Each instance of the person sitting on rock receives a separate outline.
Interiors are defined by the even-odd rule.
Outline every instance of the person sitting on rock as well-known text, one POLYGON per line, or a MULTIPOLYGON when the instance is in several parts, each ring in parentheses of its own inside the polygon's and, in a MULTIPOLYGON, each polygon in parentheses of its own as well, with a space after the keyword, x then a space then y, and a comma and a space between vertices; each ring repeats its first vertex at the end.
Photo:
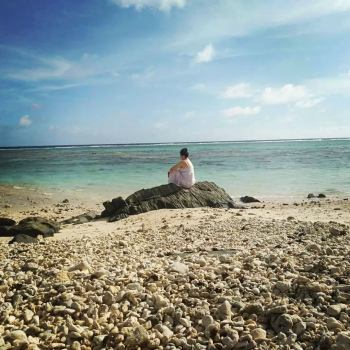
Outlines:
POLYGON ((168 173, 168 183, 173 183, 181 187, 188 188, 194 185, 196 181, 195 182, 194 168, 192 163, 189 158, 189 153, 186 147, 180 150, 180 157, 181 161, 170 169, 168 173))

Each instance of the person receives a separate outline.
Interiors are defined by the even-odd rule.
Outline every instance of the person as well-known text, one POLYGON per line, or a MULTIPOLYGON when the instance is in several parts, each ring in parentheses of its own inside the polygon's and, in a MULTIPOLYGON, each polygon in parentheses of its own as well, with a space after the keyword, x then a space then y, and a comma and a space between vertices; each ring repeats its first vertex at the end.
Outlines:
POLYGON ((168 183, 173 183, 181 187, 189 188, 195 184, 195 180, 194 169, 193 165, 189 158, 189 153, 186 147, 180 150, 180 157, 181 161, 170 169, 168 173, 168 183))

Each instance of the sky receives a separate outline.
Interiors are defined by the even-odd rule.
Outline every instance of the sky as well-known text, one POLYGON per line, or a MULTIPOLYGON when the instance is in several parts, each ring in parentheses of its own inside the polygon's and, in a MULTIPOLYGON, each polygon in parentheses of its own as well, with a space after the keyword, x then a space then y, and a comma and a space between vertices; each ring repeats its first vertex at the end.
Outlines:
POLYGON ((0 2, 0 146, 61 145, 71 144, 168 142, 340 137, 350 137, 350 0, 83 0, 34 0, 14 0, 0 2))

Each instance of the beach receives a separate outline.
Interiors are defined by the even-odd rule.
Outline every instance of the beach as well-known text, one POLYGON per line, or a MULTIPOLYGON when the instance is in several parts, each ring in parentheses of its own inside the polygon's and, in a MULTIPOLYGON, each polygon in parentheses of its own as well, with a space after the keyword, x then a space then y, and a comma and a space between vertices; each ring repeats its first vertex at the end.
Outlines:
POLYGON ((0 176, 0 350, 350 350, 350 67, 349 62, 350 0, 324 1, 165 0, 51 1, 24 1, 1 1, 0 176))
POLYGON ((20 150, 30 162, 17 158, 7 149, 0 154, 6 166, 0 187, 0 216, 19 222, 27 217, 44 218, 52 223, 62 222, 58 231, 34 244, 8 244, 12 236, 0 236, 0 349, 71 349, 75 350, 130 349, 297 349, 323 349, 342 350, 350 348, 350 281, 348 273, 350 266, 348 243, 350 219, 349 187, 347 174, 349 141, 327 141, 261 144, 214 144, 194 146, 199 180, 204 178, 226 184, 224 193, 229 203, 217 208, 205 206, 196 208, 161 209, 130 216, 114 222, 99 216, 105 208, 102 202, 165 182, 161 170, 176 159, 163 163, 162 157, 179 146, 149 146, 159 152, 155 159, 144 146, 102 148, 90 157, 91 149, 87 147, 20 150), (90 212, 95 219, 70 222, 64 221, 90 212), (243 203, 239 197, 252 194, 261 202, 243 203), (334 157, 322 162, 315 155, 322 154, 334 157), (221 162, 230 154, 243 158, 221 162), (201 167, 205 154, 209 164, 205 171, 201 167), (111 158, 114 165, 106 167, 111 158), (155 169, 157 173, 154 178, 150 175, 155 169), (260 154, 253 154, 257 146, 260 154))
MULTIPOLYGON (((147 225, 154 230, 160 228, 164 219, 172 225, 179 225, 186 217, 186 224, 192 227, 198 225, 201 220, 206 218, 211 212, 215 212, 218 219, 223 220, 237 214, 243 217, 255 218, 270 220, 288 220, 291 216, 296 220, 311 222, 319 221, 324 222, 334 221, 343 224, 350 225, 350 201, 345 197, 341 197, 329 199, 310 199, 306 198, 293 201, 286 197, 284 202, 270 201, 248 204, 247 209, 238 211, 237 210, 229 211, 222 209, 202 208, 175 210, 159 210, 130 217, 119 222, 107 223, 104 219, 80 225, 68 225, 55 235, 55 239, 68 238, 75 238, 80 235, 89 234, 111 232, 115 229, 124 229, 131 230, 143 225, 147 225)), ((67 198, 62 194, 43 195, 41 191, 35 191, 22 188, 14 188, 10 186, 0 186, 0 216, 13 218, 17 222, 29 216, 43 216, 56 221, 62 221, 90 211, 101 213, 104 209, 102 202, 92 201, 87 198, 76 195, 67 198)), ((8 241, 9 237, 0 237, 1 241, 8 241)), ((240 199, 234 199, 239 203, 240 199)))
MULTIPOLYGON (((328 200, 315 198, 289 202, 267 202, 246 204, 246 209, 218 209, 214 208, 166 209, 140 214, 115 222, 100 219, 81 224, 64 224, 54 237, 41 240, 39 244, 8 245, 9 237, 2 237, 0 247, 1 258, 0 265, 2 283, 0 287, 0 300, 2 304, 0 338, 1 349, 18 348, 37 349, 244 349, 347 349, 349 342, 349 311, 348 244, 350 217, 350 205, 346 198, 328 200)), ((0 216, 10 217, 17 221, 29 216, 41 216, 60 221, 93 209, 99 212, 104 208, 100 203, 85 202, 78 198, 47 197, 40 200, 39 196, 28 197, 27 190, 8 188, 1 193, 10 207, 0 209, 0 216)))

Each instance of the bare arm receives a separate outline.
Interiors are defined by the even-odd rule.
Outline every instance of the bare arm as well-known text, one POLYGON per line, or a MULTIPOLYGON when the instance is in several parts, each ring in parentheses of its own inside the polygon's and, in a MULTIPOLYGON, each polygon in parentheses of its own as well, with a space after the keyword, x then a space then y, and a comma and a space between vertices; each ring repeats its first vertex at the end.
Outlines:
POLYGON ((183 167, 184 163, 184 161, 180 161, 179 163, 175 165, 171 168, 170 167, 169 173, 173 172, 174 171, 183 167))

